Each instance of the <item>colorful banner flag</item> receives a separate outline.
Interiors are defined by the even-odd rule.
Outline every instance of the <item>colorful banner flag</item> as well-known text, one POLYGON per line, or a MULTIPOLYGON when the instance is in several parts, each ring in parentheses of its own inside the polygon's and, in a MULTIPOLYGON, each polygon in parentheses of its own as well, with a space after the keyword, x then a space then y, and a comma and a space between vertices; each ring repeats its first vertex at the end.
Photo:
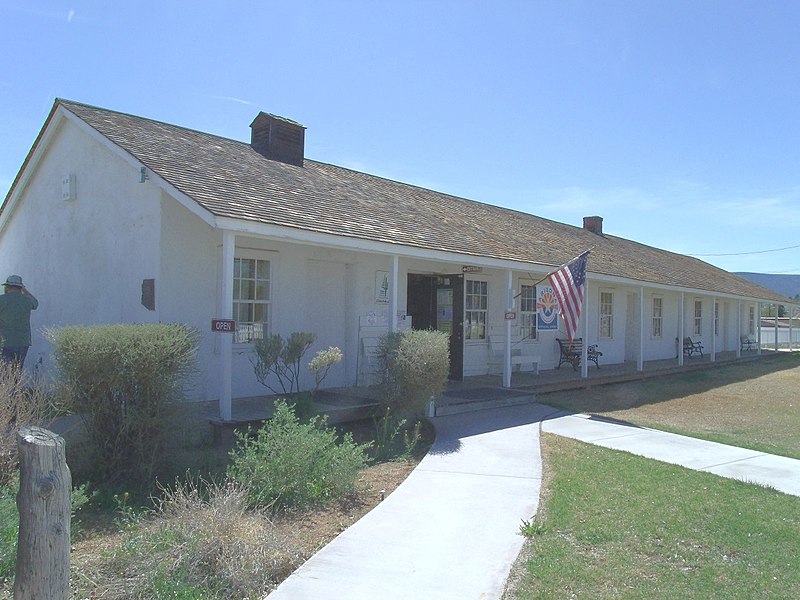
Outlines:
POLYGON ((536 287, 537 295, 536 301, 537 323, 537 331, 550 330, 558 330, 558 320, 559 304, 552 287, 548 285, 541 285, 536 287))

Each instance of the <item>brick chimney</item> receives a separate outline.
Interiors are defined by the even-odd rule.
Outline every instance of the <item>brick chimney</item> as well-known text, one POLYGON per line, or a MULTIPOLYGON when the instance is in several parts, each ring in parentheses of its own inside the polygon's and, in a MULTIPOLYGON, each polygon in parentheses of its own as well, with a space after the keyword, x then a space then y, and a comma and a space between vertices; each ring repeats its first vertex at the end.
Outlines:
POLYGON ((603 236, 602 222, 603 224, 603 218, 599 216, 588 216, 583 218, 583 228, 597 235, 603 236))
POLYGON ((302 167, 304 159, 304 141, 305 127, 291 120, 271 114, 260 112, 251 124, 251 147, 266 158, 302 167))

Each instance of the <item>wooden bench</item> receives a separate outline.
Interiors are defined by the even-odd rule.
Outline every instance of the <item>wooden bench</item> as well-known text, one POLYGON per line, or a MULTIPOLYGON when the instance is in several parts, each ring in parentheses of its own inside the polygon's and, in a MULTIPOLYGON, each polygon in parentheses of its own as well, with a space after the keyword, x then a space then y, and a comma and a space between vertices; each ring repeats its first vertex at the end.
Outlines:
MULTIPOLYGON (((580 366, 583 353, 583 342, 582 338, 577 338, 572 341, 556 338, 560 351, 559 362, 556 368, 559 369, 562 364, 567 363, 572 364, 574 370, 577 370, 580 366)), ((604 354, 598 350, 596 345, 591 345, 587 347, 587 359, 593 362, 599 370, 599 358, 604 354)))
MULTIPOLYGON (((519 346, 523 338, 512 336, 512 346, 511 365, 531 365, 534 374, 538 376, 541 359, 538 355, 523 354, 522 350, 519 346)), ((505 336, 495 335, 489 335, 490 359, 490 364, 496 367, 504 365, 505 349, 505 336)))
POLYGON ((757 340, 750 336, 746 335, 742 335, 740 338, 741 350, 743 351, 748 350, 746 351, 757 350, 758 348, 758 344, 757 340))
POLYGON ((700 356, 703 356, 703 347, 701 343, 693 341, 690 337, 685 337, 683 341, 683 351, 687 356, 691 358, 693 354, 700 354, 700 356))

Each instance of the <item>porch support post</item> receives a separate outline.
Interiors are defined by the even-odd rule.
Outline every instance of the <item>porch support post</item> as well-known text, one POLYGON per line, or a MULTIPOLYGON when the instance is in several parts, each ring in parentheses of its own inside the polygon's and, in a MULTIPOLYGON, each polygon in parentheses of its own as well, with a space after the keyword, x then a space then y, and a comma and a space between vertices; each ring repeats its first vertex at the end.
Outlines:
POLYGON ((761 306, 761 302, 757 302, 756 305, 756 324, 755 322, 758 343, 757 344, 757 354, 760 355, 762 354, 762 350, 761 346, 762 342, 761 329, 761 313, 762 309, 761 306))
MULTIPOLYGON (((235 233, 228 231, 223 231, 221 283, 220 318, 233 319, 233 276, 235 241, 235 233)), ((220 338, 221 373, 219 403, 221 421, 232 421, 232 356, 233 334, 218 334, 220 338)))
POLYGON ((775 340, 774 349, 777 353, 779 349, 778 337, 779 333, 778 322, 779 306, 776 302, 775 307, 775 340))
POLYGON ((639 344, 637 362, 637 371, 642 372, 644 360, 645 328, 644 305, 644 286, 640 286, 639 293, 639 309, 640 313, 639 332, 639 344))
POLYGON ((716 345, 717 331, 719 319, 718 311, 717 306, 717 298, 714 296, 712 296, 712 335, 711 354, 710 359, 711 363, 716 362, 716 345))
POLYGON ((739 358, 741 357, 741 337, 742 333, 741 320, 742 315, 741 306, 741 300, 737 300, 737 318, 736 339, 740 339, 740 344, 736 348, 736 357, 739 358))
POLYGON ((679 319, 677 351, 678 357, 678 365, 683 367, 684 363, 683 342, 685 335, 685 293, 681 292, 680 296, 679 319))
MULTIPOLYGON (((512 348, 511 341, 511 335, 512 325, 511 320, 505 318, 504 325, 504 350, 503 373, 503 387, 507 388, 511 388, 511 376, 512 372, 511 357, 512 348)), ((514 306, 513 272, 507 269, 505 276, 507 293, 507 311, 514 311, 514 306)))
POLYGON ((793 351, 793 324, 794 306, 788 307, 789 317, 789 330, 788 349, 790 353, 793 351))
POLYGON ((393 255, 391 259, 390 272, 389 301, 388 330, 395 333, 398 329, 398 291, 399 269, 399 255, 393 255))
POLYGON ((581 378, 588 378, 588 356, 589 334, 589 323, 587 307, 589 304, 589 283, 587 278, 585 281, 585 293, 581 311, 583 322, 583 345, 581 363, 581 378))

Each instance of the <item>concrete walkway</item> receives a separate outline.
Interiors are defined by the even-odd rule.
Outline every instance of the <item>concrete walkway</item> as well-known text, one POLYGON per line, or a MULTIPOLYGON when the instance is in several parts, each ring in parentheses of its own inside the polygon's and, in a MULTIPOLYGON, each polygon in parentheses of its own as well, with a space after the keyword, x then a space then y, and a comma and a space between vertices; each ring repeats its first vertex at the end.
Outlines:
POLYGON ((542 423, 542 431, 556 434, 612 449, 623 451, 696 470, 771 487, 788 494, 800 496, 800 460, 793 459, 641 427, 618 423, 582 414, 570 414, 561 412, 551 416, 542 423))
POLYGON ((433 600, 499 599, 511 568, 525 540, 518 531, 522 520, 531 518, 537 511, 541 479, 540 430, 702 471, 772 487, 800 497, 800 461, 581 415, 569 414, 536 403, 446 416, 434 419, 437 435, 434 447, 407 479, 387 499, 328 544, 269 595, 268 600, 358 600, 423 598, 433 600))
POLYGON ((522 519, 530 519, 537 511, 541 479, 539 422, 554 409, 532 404, 435 418, 436 438, 433 448, 406 480, 380 504, 323 548, 268 596, 269 600, 382 600, 403 599, 460 600, 500 598, 510 568, 525 541, 518 531, 522 519))

